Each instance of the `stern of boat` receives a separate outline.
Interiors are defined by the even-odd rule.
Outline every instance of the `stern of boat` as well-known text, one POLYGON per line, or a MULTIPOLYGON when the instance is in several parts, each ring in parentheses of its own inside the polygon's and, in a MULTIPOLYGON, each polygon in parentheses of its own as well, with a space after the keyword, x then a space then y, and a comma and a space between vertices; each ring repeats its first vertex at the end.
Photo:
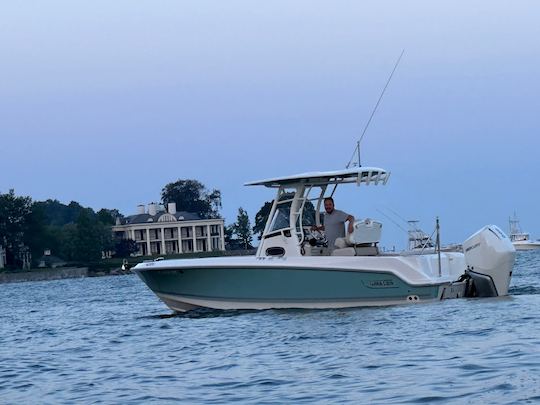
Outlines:
POLYGON ((466 240, 463 244, 463 249, 467 266, 466 274, 470 276, 474 281, 476 292, 476 296, 480 297, 503 296, 508 294, 516 252, 512 243, 508 237, 501 229, 494 225, 488 225, 481 229, 466 240))

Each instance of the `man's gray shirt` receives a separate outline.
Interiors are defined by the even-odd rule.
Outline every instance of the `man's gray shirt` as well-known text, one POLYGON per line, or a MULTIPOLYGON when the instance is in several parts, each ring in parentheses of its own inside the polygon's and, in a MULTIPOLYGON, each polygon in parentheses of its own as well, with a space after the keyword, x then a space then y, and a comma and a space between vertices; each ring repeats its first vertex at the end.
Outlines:
POLYGON ((345 230, 344 223, 349 215, 343 211, 334 209, 331 214, 324 212, 324 226, 325 232, 328 242, 328 247, 332 249, 334 248, 334 243, 337 238, 345 236, 345 230))

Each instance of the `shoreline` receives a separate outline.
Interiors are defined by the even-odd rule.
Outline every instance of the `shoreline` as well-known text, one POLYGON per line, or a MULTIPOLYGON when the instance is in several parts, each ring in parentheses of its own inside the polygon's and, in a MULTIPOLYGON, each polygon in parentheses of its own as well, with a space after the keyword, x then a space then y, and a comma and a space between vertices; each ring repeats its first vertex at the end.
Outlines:
POLYGON ((0 284, 40 281, 51 281, 55 280, 94 277, 126 275, 133 274, 130 270, 123 270, 122 268, 104 269, 92 269, 88 267, 64 267, 66 268, 44 269, 38 269, 27 271, 5 272, 0 272, 0 284))
MULTIPOLYGON (((140 257, 135 260, 131 257, 128 269, 124 270, 120 261, 105 263, 89 264, 78 267, 74 266, 68 267, 46 268, 37 268, 26 271, 19 270, 15 271, 0 271, 0 284, 19 282, 40 281, 49 281, 63 279, 93 277, 124 275, 133 274, 129 269, 138 263, 147 260, 151 260, 156 258, 150 258, 140 257)), ((249 250, 243 250, 212 252, 206 254, 196 253, 192 253, 168 256, 167 259, 186 259, 208 257, 239 256, 252 255, 256 253, 254 248, 249 250)))
POLYGON ((5 272, 0 272, 0 284, 11 283, 35 281, 49 281, 62 279, 79 278, 89 277, 89 267, 61 267, 63 268, 45 269, 39 269, 27 271, 5 272))

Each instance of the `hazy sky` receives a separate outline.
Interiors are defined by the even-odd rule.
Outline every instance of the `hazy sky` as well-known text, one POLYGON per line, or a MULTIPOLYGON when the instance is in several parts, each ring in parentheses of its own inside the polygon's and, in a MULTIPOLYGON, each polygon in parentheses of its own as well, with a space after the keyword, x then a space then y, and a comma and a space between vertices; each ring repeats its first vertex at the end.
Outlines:
POLYGON ((30 195, 34 200, 57 199, 67 204, 72 200, 93 208, 118 208, 125 216, 134 213, 137 204, 159 200, 162 186, 178 179, 194 178, 223 192, 223 214, 228 224, 235 220, 240 205, 248 211, 252 219, 265 200, 274 198, 270 189, 242 186, 246 181, 316 170, 332 170, 344 167, 402 48, 406 52, 362 143, 362 165, 383 167, 393 172, 387 187, 345 187, 337 193, 337 206, 358 217, 369 216, 383 221, 383 245, 403 247, 406 235, 377 211, 392 209, 405 219, 419 219, 425 230, 431 232, 436 215, 440 216, 443 242, 460 242, 483 225, 493 222, 508 231, 508 216, 516 210, 524 228, 540 238, 538 179, 540 175, 540 3, 536 1, 189 1, 67 1, 2 2, 0 6, 0 193, 14 188, 17 195, 30 195))

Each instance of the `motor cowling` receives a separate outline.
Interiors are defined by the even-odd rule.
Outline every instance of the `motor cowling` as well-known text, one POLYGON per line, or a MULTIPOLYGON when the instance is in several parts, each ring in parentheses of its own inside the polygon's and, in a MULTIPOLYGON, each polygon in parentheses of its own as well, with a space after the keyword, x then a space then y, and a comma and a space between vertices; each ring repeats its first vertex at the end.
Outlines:
POLYGON ((487 225, 468 238, 463 244, 463 248, 465 259, 467 266, 467 273, 474 279, 477 296, 485 297, 490 296, 507 296, 515 258, 515 249, 510 240, 500 228, 494 225, 487 225))

